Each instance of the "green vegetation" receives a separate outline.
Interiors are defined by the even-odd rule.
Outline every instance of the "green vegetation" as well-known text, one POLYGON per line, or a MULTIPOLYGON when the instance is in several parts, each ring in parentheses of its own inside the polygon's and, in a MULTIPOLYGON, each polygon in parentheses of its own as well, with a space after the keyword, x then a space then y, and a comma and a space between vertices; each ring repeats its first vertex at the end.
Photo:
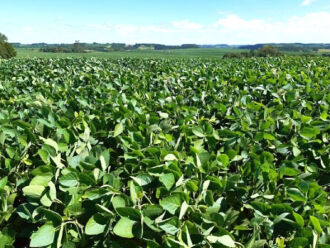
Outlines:
POLYGON ((243 58, 262 57, 266 57, 268 56, 273 57, 277 57, 282 55, 277 48, 271 45, 264 45, 264 46, 256 50, 251 50, 248 52, 245 51, 240 53, 228 53, 224 55, 224 58, 243 58))
POLYGON ((321 54, 322 54, 322 56, 326 57, 330 57, 330 49, 321 49, 317 51, 321 54))
POLYGON ((8 59, 16 56, 16 52, 12 45, 7 42, 7 38, 4 34, 0 33, 0 59, 8 59))
POLYGON ((329 150, 330 58, 279 57, 275 58, 256 58, 240 60, 168 59, 97 59, 93 58, 41 59, 17 59, 0 62, 0 247, 146 247, 150 248, 259 247, 286 248, 307 247, 328 248, 330 242, 329 201, 330 171, 329 150))
POLYGON ((106 58, 119 59, 124 57, 127 58, 185 58, 220 58, 230 51, 237 53, 245 50, 239 49, 231 49, 209 48, 181 49, 169 50, 142 50, 124 51, 102 52, 97 52, 93 51, 84 53, 45 53, 38 50, 40 49, 27 49, 17 48, 18 58, 30 58, 34 57, 39 58, 68 58, 66 57, 83 58, 81 57, 90 58, 94 57, 97 58, 106 58))
MULTIPOLYGON (((235 49, 252 50, 256 50, 264 46, 268 46, 270 45, 277 48, 280 52, 291 54, 317 54, 321 50, 326 50, 330 49, 330 43, 317 43, 313 44, 305 43, 272 43, 266 44, 244 45, 234 45, 222 44, 206 45, 186 44, 174 46, 169 45, 146 43, 138 43, 134 45, 130 45, 123 43, 95 43, 80 43, 86 50, 91 51, 107 52, 118 51, 146 49, 153 50, 168 50, 181 49, 204 48, 218 48, 235 49)), ((53 49, 53 52, 58 50, 65 49, 72 49, 73 44, 55 44, 39 43, 29 44, 13 43, 15 48, 36 49, 53 49)))
MULTIPOLYGON (((260 56, 254 51, 250 51, 245 49, 223 48, 200 48, 165 50, 143 49, 137 49, 129 51, 126 51, 118 49, 110 51, 105 51, 85 50, 81 52, 73 52, 72 48, 68 49, 63 49, 58 47, 56 52, 43 52, 43 49, 35 48, 17 48, 17 56, 20 58, 65 58, 69 57, 78 58, 110 58, 114 59, 127 58, 156 58, 160 59, 165 58, 202 58, 209 59, 226 57, 229 58, 248 58, 260 56)), ((326 53, 322 51, 310 53, 296 52, 283 52, 284 55, 301 56, 316 56, 327 55, 330 53, 326 53)))
POLYGON ((74 44, 66 46, 67 45, 61 46, 63 45, 53 46, 55 47, 47 46, 40 49, 41 52, 60 53, 86 53, 85 46, 78 41, 77 40, 74 44))
POLYGON ((323 53, 330 53, 330 49, 319 49, 318 52, 323 53))
POLYGON ((168 45, 147 43, 138 43, 134 45, 130 45, 123 43, 81 43, 77 41, 73 44, 51 44, 43 43, 27 44, 13 43, 14 46, 18 48, 31 49, 38 49, 43 52, 58 53, 72 53, 95 52, 104 52, 125 51, 148 50, 158 50, 156 51, 165 50, 188 49, 200 48, 200 46, 193 44, 172 45, 168 45))
POLYGON ((328 43, 271 43, 269 44, 265 44, 247 45, 239 46, 239 48, 243 49, 256 50, 264 46, 266 46, 270 45, 276 47, 279 51, 289 53, 317 53, 318 50, 323 49, 330 49, 330 44, 328 43))

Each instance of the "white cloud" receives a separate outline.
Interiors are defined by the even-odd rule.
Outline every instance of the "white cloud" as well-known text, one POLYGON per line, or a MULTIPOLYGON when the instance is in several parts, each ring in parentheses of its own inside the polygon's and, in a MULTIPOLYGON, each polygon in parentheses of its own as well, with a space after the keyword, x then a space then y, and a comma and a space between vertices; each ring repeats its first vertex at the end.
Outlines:
POLYGON ((133 33, 140 33, 151 32, 160 33, 183 32, 188 32, 192 30, 194 30, 201 29, 203 26, 199 24, 191 22, 188 20, 184 20, 182 21, 175 21, 170 24, 164 25, 148 25, 142 26, 144 25, 122 24, 117 24, 113 25, 108 23, 102 24, 87 24, 86 26, 91 29, 105 31, 112 31, 117 32, 125 36, 128 36, 133 33))
POLYGON ((178 20, 171 22, 160 24, 145 25, 116 23, 99 23, 95 22, 87 24, 79 24, 56 23, 46 26, 22 26, 16 23, 11 26, 5 26, 2 30, 9 38, 11 42, 22 42, 26 43, 43 42, 53 43, 72 42, 79 40, 83 42, 122 42, 130 44, 139 43, 151 43, 174 44, 192 43, 203 44, 248 44, 277 42, 330 43, 330 12, 325 10, 324 11, 311 13, 299 16, 293 16, 280 22, 269 19, 254 18, 250 19, 234 14, 223 13, 221 18, 210 23, 204 25, 187 20, 178 20))
POLYGON ((172 22, 172 26, 177 29, 184 30, 195 30, 203 28, 203 25, 202 25, 195 23, 192 22, 188 20, 183 20, 181 21, 176 21, 172 22))
POLYGON ((330 42, 330 13, 326 12, 317 12, 304 15, 305 16, 293 16, 286 21, 278 22, 268 21, 261 19, 253 19, 247 20, 233 14, 228 15, 225 17, 218 20, 214 25, 218 32, 224 34, 236 43, 252 43, 275 42, 330 42), (245 37, 243 42, 238 38, 245 37))
POLYGON ((260 19, 245 20, 236 15, 232 14, 229 14, 226 18, 222 18, 217 21, 214 25, 214 27, 218 28, 219 27, 223 29, 224 30, 233 31, 237 30, 239 31, 243 30, 250 31, 257 30, 261 31, 265 29, 268 25, 264 20, 260 19))
MULTIPOLYGON (((218 43, 241 44, 280 42, 330 42, 330 13, 325 11, 307 14, 303 16, 293 16, 281 22, 274 21, 270 19, 246 19, 234 14, 228 14, 221 18, 213 24, 203 25, 186 20, 176 21, 161 25, 145 25, 121 24, 113 25, 109 24, 97 25, 90 25, 89 27, 96 32, 102 30, 102 35, 101 39, 107 42, 117 41, 129 43, 144 42, 173 44, 192 43, 205 44, 218 43)), ((95 34, 94 38, 100 37, 100 34, 95 34)))
POLYGON ((91 29, 92 33, 94 31, 101 31, 105 32, 104 35, 108 33, 114 33, 122 37, 135 38, 143 34, 148 35, 148 33, 165 33, 172 32, 172 30, 162 26, 153 25, 149 26, 136 25, 128 24, 117 24, 113 25, 108 23, 106 24, 87 24, 86 27, 90 29, 91 29))
POLYGON ((23 30, 27 32, 29 32, 33 30, 31 27, 24 27, 23 30))
POLYGON ((311 4, 311 3, 315 1, 316 0, 304 0, 301 4, 301 6, 307 6, 311 4))

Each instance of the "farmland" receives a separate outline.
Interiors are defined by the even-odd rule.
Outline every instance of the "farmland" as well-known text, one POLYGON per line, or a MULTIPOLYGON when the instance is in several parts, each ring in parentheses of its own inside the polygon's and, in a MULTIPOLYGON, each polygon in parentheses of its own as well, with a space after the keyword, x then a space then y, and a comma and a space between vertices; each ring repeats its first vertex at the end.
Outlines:
POLYGON ((147 247, 151 248, 210 247, 330 247, 330 206, 329 191, 330 183, 329 150, 330 58, 312 58, 290 57, 216 60, 210 59, 153 58, 152 59, 136 58, 115 59, 75 58, 25 58, 0 61, 0 247, 147 247))
MULTIPOLYGON (((30 48, 17 48, 17 54, 18 58, 65 58, 69 57, 76 58, 92 58, 109 59, 132 58, 141 58, 164 59, 162 58, 171 59, 190 59, 194 58, 213 59, 218 59, 229 53, 237 54, 243 52, 249 52, 249 49, 227 48, 196 48, 190 49, 156 50, 136 50, 114 51, 108 52, 90 51, 83 53, 68 53, 60 52, 56 53, 50 52, 44 52, 37 48, 34 49, 30 48)), ((281 51, 282 54, 286 56, 321 56, 328 53, 329 50, 325 49, 321 49, 316 52, 314 51, 302 52, 304 51, 281 51)))
POLYGON ((189 59, 192 58, 220 58, 227 53, 230 52, 238 53, 247 50, 241 49, 202 48, 186 49, 164 50, 140 50, 124 51, 102 52, 93 51, 85 53, 47 53, 43 52, 38 49, 18 48, 17 50, 19 58, 64 58, 68 57, 81 58, 90 58, 115 59, 119 59, 124 57, 129 58, 152 58, 156 59, 169 58, 174 58, 178 59, 185 58, 189 59))

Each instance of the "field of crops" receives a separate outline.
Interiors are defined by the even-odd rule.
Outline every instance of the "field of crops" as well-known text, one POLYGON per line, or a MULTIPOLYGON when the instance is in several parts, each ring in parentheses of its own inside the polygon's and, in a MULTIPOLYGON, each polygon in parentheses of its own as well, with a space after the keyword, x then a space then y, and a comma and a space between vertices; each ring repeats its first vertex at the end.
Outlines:
POLYGON ((329 150, 330 58, 297 58, 284 57, 237 60, 118 59, 112 60, 87 58, 47 59, 19 59, 0 62, 0 247, 113 247, 117 248, 134 247, 162 248, 215 247, 277 248, 292 247, 330 247, 330 168, 329 150))

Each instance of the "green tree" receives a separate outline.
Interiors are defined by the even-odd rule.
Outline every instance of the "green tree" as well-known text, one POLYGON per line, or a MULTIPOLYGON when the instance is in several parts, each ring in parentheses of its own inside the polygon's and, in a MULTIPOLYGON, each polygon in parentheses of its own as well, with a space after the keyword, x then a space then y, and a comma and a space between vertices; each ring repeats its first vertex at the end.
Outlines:
POLYGON ((84 51, 83 48, 83 47, 79 40, 76 40, 74 44, 73 45, 73 52, 78 53, 80 53, 84 51))
POLYGON ((7 40, 7 38, 4 34, 0 33, 0 41, 2 41, 6 42, 7 40))
POLYGON ((16 52, 12 45, 11 44, 7 42, 7 38, 4 34, 0 33, 0 58, 7 59, 11 58, 16 56, 16 52))
POLYGON ((264 45, 264 46, 258 49, 257 52, 257 56, 262 57, 272 56, 271 57, 279 56, 280 54, 279 50, 275 47, 271 45, 264 45))

